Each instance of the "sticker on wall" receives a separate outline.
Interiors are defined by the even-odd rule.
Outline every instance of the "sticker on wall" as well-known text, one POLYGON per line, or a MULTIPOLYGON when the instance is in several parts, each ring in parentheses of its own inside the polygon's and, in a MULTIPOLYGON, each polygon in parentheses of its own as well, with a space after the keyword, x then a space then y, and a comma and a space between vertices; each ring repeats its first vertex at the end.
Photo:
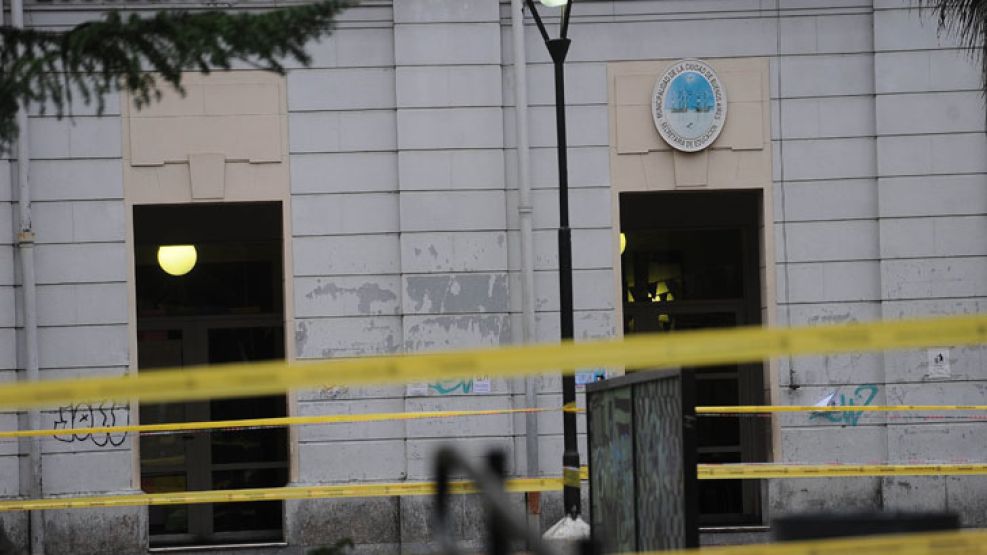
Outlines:
POLYGON ((933 348, 928 350, 928 354, 929 368, 928 377, 932 379, 941 378, 949 378, 951 374, 949 354, 949 349, 945 348, 933 348))
POLYGON ((486 394, 491 393, 492 388, 491 383, 491 378, 484 376, 480 377, 474 378, 473 387, 473 392, 480 394, 486 394))
POLYGON ((607 373, 606 369, 598 368, 597 369, 587 370, 580 370, 575 373, 575 381, 577 386, 584 386, 590 383, 593 383, 607 379, 607 373))
POLYGON ((727 114, 727 101, 725 88, 715 72, 709 65, 699 60, 689 59, 674 63, 659 76, 655 84, 652 97, 652 115, 659 134, 672 148, 686 152, 695 152, 705 149, 715 141, 722 130, 727 114))

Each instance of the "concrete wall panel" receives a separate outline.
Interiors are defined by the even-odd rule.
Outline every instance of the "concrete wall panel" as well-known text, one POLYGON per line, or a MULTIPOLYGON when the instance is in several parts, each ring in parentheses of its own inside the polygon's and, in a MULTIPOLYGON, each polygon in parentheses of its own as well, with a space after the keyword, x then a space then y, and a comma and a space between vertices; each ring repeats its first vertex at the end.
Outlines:
POLYGON ((35 239, 39 243, 85 243, 123 241, 125 237, 126 225, 125 209, 122 203, 116 200, 63 202, 38 202, 32 204, 32 222, 37 230, 35 239))
POLYGON ((981 133, 955 134, 879 137, 877 142, 879 155, 878 170, 882 176, 902 176, 974 173, 987 173, 987 158, 982 155, 987 147, 987 135, 981 133))
POLYGON ((415 191, 401 193, 400 204, 401 230, 408 232, 473 231, 488 231, 503 230, 506 224, 505 217, 506 200, 504 191, 415 191))
POLYGON ((442 109, 408 109, 400 110, 397 115, 398 145, 402 150, 479 148, 484 149, 500 148, 504 146, 504 133, 501 108, 444 108, 442 109))
POLYGON ((422 108, 458 106, 465 107, 502 106, 501 70, 495 65, 483 65, 481 66, 421 66, 401 67, 397 69, 396 79, 400 93, 397 99, 397 107, 402 108, 422 108))
POLYGON ((397 477, 404 478, 406 469, 405 456, 405 442, 401 440, 367 440, 341 443, 317 443, 307 444, 300 449, 299 456, 300 473, 306 483, 336 483, 393 480, 397 477))
POLYGON ((294 70, 287 73, 287 93, 288 109, 293 112, 305 111, 382 109, 393 108, 395 104, 395 81, 394 70, 390 68, 355 68, 351 69, 326 69, 294 70))
POLYGON ((373 110, 369 111, 295 113, 289 114, 289 147, 292 153, 382 151, 395 150, 394 133, 394 112, 389 110, 373 110))
POLYGON ((885 261, 882 265, 882 281, 888 299, 912 299, 954 297, 980 297, 987 296, 987 258, 981 257, 961 258, 913 259, 885 261))
POLYGON ((357 275, 398 273, 400 261, 397 235, 349 235, 342 236, 297 237, 293 239, 295 276, 357 275), (331 256, 323 255, 331 252, 331 256))
POLYGON ((125 248, 123 242, 117 243, 93 243, 38 245, 35 249, 37 284, 95 283, 102 282, 125 282, 127 277, 125 248))
POLYGON ((399 25, 394 28, 395 56, 396 64, 400 66, 433 65, 488 64, 500 64, 500 55, 499 26, 495 23, 433 23, 425 25, 399 25))
POLYGON ((292 194, 342 193, 392 191, 397 190, 397 155, 392 152, 348 152, 344 153, 318 153, 290 156, 292 194))
MULTIPOLYGON (((38 329, 39 357, 40 368, 85 368, 95 366, 107 367, 114 366, 126 367, 129 363, 129 354, 128 335, 125 325, 103 325, 99 326, 88 325, 67 327, 43 327, 38 329)), ((85 371, 78 374, 85 375, 85 371)))
MULTIPOLYGON (((401 191, 426 190, 497 189, 504 188, 505 179, 505 168, 504 151, 500 149, 473 149, 469 150, 403 150, 398 153, 398 166, 401 177, 401 191)), ((513 172, 508 171, 506 175, 511 176, 513 172)))
POLYGON ((905 177, 882 177, 878 184, 881 199, 880 208, 882 217, 906 217, 910 216, 987 214, 987 174, 973 174, 971 175, 952 175, 905 177))
POLYGON ((123 199, 123 169, 120 159, 72 159, 70 160, 32 160, 31 168, 32 186, 32 199, 39 201, 123 199), (84 182, 79 176, 85 176, 84 182))
POLYGON ((981 239, 987 235, 987 216, 964 216, 958 217, 884 219, 881 223, 881 250, 886 258, 909 258, 955 256, 987 256, 987 247, 981 239))
POLYGON ((296 237, 307 236, 352 235, 398 232, 398 196, 392 193, 350 193, 346 194, 308 195, 292 203, 292 231, 296 237))
POLYGON ((848 179, 828 181, 804 181, 777 183, 773 186, 775 218, 775 222, 786 221, 790 222, 863 219, 872 218, 877 212, 877 181, 872 179, 848 179))
POLYGON ((37 287, 38 324, 42 326, 70 326, 92 324, 127 324, 127 292, 125 283, 92 283, 88 284, 45 285, 37 287))

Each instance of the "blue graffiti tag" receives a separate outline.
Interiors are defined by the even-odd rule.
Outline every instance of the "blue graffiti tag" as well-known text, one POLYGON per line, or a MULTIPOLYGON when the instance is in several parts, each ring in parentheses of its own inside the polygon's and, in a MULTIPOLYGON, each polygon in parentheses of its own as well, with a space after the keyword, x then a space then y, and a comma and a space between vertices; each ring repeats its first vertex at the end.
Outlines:
MULTIPOLYGON (((870 406, 877 395, 878 391, 878 386, 873 384, 867 384, 856 387, 853 396, 849 398, 841 392, 838 396, 838 402, 833 406, 870 406)), ((819 419, 824 419, 837 424, 856 426, 858 423, 862 413, 858 411, 847 411, 845 412, 817 412, 811 414, 810 420, 819 419)))
POLYGON ((440 395, 446 395, 456 393, 457 391, 468 395, 473 389, 474 383, 474 379, 462 379, 460 380, 451 380, 428 384, 429 389, 440 395))

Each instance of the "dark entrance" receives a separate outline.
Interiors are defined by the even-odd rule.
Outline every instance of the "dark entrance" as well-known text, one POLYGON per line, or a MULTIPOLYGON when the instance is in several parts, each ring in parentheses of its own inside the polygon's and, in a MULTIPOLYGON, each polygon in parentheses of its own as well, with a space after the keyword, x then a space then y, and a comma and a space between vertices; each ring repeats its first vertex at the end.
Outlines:
MULTIPOLYGON (((143 372, 159 368, 285 358, 284 333, 282 212, 280 203, 226 203, 212 204, 135 206, 134 211, 138 351, 139 369, 143 372), (159 263, 158 248, 167 245, 194 245, 197 259, 191 270, 182 275, 169 275, 159 263)), ((288 441, 286 428, 144 435, 140 441, 142 489, 149 493, 284 486, 288 478, 288 441)), ((283 540, 283 502, 275 501, 149 507, 149 537, 151 547, 268 542, 283 540)), ((145 424, 273 417, 286 415, 285 396, 140 405, 140 421, 145 424)))
MULTIPOLYGON (((623 333, 670 332, 693 329, 754 325, 761 324, 760 237, 762 199, 759 191, 704 192, 625 193, 620 195, 621 226, 626 244, 622 257, 623 333)), ((767 425, 756 418, 723 417, 701 417, 698 432, 698 463, 730 463, 763 461, 765 456, 767 425)), ((699 482, 699 522, 704 527, 761 524, 760 480, 704 480, 699 482)), ((697 406, 762 404, 764 397, 763 370, 761 363, 695 369, 697 406)))

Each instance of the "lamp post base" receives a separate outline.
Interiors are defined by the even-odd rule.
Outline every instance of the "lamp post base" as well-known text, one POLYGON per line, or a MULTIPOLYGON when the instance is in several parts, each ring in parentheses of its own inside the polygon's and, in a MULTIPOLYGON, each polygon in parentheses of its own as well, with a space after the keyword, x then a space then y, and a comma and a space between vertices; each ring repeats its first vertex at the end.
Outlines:
POLYGON ((590 539, 590 526, 579 516, 573 517, 567 514, 543 534, 543 539, 575 541, 590 539))

